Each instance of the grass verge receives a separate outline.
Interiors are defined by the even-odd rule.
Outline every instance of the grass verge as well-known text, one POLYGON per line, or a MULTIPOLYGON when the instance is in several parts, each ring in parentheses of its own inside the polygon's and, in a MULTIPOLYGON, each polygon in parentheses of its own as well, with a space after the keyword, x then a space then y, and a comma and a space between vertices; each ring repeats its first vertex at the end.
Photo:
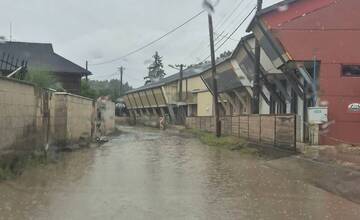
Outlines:
POLYGON ((48 163, 48 160, 45 154, 35 152, 28 155, 24 154, 11 155, 1 158, 0 159, 0 181, 3 180, 8 180, 13 178, 22 174, 26 168, 33 167, 41 165, 44 165, 48 163))
POLYGON ((198 129, 185 129, 184 132, 191 134, 198 138, 202 143, 208 145, 208 146, 223 147, 227 148, 231 150, 236 150, 240 152, 241 154, 248 155, 258 156, 260 151, 256 148, 248 147, 248 142, 245 140, 237 137, 231 136, 226 136, 216 137, 216 135, 210 132, 203 131, 198 129))

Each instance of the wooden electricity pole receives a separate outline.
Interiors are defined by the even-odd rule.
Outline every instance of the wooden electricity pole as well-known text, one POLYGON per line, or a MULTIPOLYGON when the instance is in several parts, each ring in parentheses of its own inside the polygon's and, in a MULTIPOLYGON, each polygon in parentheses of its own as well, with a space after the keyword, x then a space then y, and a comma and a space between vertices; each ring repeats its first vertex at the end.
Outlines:
MULTIPOLYGON (((259 104, 261 87, 260 82, 260 68, 261 50, 260 45, 258 40, 256 38, 255 45, 255 64, 253 90, 253 96, 252 113, 255 114, 259 114, 259 104)), ((257 0, 257 12, 259 12, 262 8, 262 6, 263 0, 257 0)))
POLYGON ((183 71, 184 65, 182 64, 180 64, 180 71, 179 73, 180 77, 179 81, 180 79, 179 84, 179 102, 180 102, 184 101, 182 100, 183 84, 183 71))
POLYGON ((221 126, 219 118, 219 113, 218 96, 218 92, 216 74, 216 63, 214 46, 213 27, 212 15, 209 12, 208 17, 209 28, 210 42, 211 59, 212 69, 212 74, 213 94, 213 99, 215 115, 215 120, 216 136, 219 137, 221 136, 221 126))
MULTIPOLYGON (((86 59, 86 69, 88 72, 88 61, 86 59)), ((86 81, 88 81, 88 73, 86 73, 86 81)))
POLYGON ((119 66, 120 80, 120 84, 119 99, 121 97, 123 89, 123 74, 124 68, 122 65, 120 68, 119 66))

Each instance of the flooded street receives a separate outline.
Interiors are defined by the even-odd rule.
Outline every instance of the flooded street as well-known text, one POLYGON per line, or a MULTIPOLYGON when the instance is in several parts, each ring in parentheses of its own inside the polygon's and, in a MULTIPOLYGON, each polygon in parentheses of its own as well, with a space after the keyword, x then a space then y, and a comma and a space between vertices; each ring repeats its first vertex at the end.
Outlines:
POLYGON ((196 219, 360 219, 360 206, 352 202, 309 184, 296 178, 292 178, 266 165, 266 161, 248 156, 241 155, 240 152, 202 145, 196 138, 185 138, 175 134, 142 128, 124 128, 127 132, 101 147, 94 149, 88 149, 66 154, 61 162, 43 167, 30 169, 17 179, 0 183, 0 219, 196 219))

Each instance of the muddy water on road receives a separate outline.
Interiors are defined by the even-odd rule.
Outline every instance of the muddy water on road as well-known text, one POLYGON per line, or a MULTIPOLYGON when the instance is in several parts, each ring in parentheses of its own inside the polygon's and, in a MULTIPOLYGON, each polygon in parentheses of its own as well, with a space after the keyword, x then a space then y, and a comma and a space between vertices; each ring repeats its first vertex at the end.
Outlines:
POLYGON ((122 128, 128 131, 100 148, 84 150, 67 154, 62 162, 29 170, 16 180, 0 183, 0 219, 360 219, 360 207, 356 204, 298 180, 293 179, 265 166, 262 160, 242 156, 239 152, 205 146, 195 139, 181 137, 177 135, 140 128, 122 128))

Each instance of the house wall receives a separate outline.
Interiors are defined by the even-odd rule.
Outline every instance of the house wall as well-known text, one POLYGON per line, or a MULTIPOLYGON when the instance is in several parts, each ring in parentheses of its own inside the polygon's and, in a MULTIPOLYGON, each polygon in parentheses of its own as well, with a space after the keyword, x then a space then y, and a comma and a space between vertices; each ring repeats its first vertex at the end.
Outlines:
POLYGON ((168 104, 173 104, 177 102, 178 100, 178 82, 172 82, 174 83, 170 83, 163 86, 164 94, 166 96, 168 104))
POLYGON ((360 37, 360 15, 358 12, 360 5, 360 1, 356 0, 339 1, 331 0, 303 0, 291 5, 288 10, 282 13, 275 11, 264 16, 263 20, 271 30, 273 34, 281 44, 292 59, 298 61, 313 60, 315 55, 320 62, 319 83, 319 89, 318 93, 320 100, 320 104, 329 106, 329 112, 328 117, 330 122, 320 130, 320 144, 336 144, 341 143, 360 144, 360 137, 358 130, 360 126, 360 113, 350 113, 347 108, 350 103, 360 103, 360 77, 350 77, 342 76, 341 65, 351 64, 352 65, 360 65, 360 44, 357 42, 360 37))
POLYGON ((320 141, 323 144, 331 144, 342 143, 342 142, 360 145, 360 137, 359 133, 360 123, 360 112, 352 113, 348 111, 348 106, 352 103, 360 103, 360 77, 347 77, 341 75, 341 64, 321 64, 320 81, 320 102, 326 103, 329 109, 328 111, 329 127, 321 129, 323 132, 320 141))
POLYGON ((140 104, 137 102, 140 100, 135 99, 135 95, 133 92, 132 94, 128 94, 127 96, 129 100, 131 103, 132 107, 136 109, 136 108, 140 108, 140 104))
POLYGON ((151 107, 151 106, 147 97, 146 91, 141 91, 140 94, 141 99, 144 106, 147 108, 151 107))
POLYGON ((132 103, 130 103, 128 95, 126 95, 123 97, 124 101, 125 104, 128 109, 132 109, 133 107, 132 103))
POLYGON ((153 94, 151 90, 147 90, 145 91, 149 101, 151 107, 157 107, 157 103, 153 94))
POLYGON ((194 77, 186 79, 185 83, 183 83, 183 90, 185 89, 186 93, 187 94, 182 96, 185 97, 187 96, 186 103, 196 104, 197 102, 197 95, 193 93, 193 91, 198 90, 207 90, 207 88, 205 84, 202 80, 200 76, 196 76, 198 77, 194 77), (184 87, 185 85, 185 88, 184 87))
POLYGON ((81 86, 81 74, 67 73, 55 73, 55 75, 63 87, 66 91, 66 92, 79 95, 80 94, 81 86))
POLYGON ((167 105, 167 101, 164 96, 162 88, 161 87, 159 88, 154 88, 153 90, 154 94, 159 106, 165 106, 167 105))
POLYGON ((197 116, 212 116, 213 112, 213 97, 211 93, 209 92, 199 92, 201 93, 197 93, 197 98, 198 102, 197 107, 197 116))

